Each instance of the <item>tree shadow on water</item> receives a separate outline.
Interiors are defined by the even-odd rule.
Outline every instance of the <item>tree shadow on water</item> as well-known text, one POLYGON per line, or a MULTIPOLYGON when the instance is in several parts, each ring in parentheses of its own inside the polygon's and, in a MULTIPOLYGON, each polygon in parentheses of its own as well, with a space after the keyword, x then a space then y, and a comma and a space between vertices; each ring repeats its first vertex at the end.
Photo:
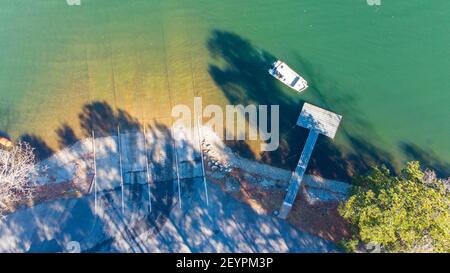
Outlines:
POLYGON ((4 138, 11 139, 10 135, 8 133, 4 131, 1 131, 0 129, 0 138, 4 138))
POLYGON ((55 151, 51 148, 47 144, 44 139, 40 137, 33 134, 24 134, 18 139, 21 141, 26 142, 34 149, 34 153, 37 161, 45 160, 46 159, 51 156, 52 156, 55 151))
POLYGON ((75 143, 79 140, 74 131, 68 124, 63 124, 61 127, 56 130, 58 137, 59 148, 62 149, 71 145, 75 143))
POLYGON ((431 169, 435 171, 438 176, 443 178, 450 177, 450 164, 445 162, 438 157, 434 152, 424 149, 414 144, 410 143, 401 143, 400 147, 408 159, 409 160, 415 160, 420 162, 423 167, 431 169))
MULTIPOLYGON (((364 112, 359 103, 358 92, 352 92, 341 90, 339 83, 326 76, 310 62, 305 58, 297 54, 297 61, 302 68, 302 72, 308 77, 310 83, 310 89, 313 96, 319 100, 321 105, 343 115, 343 121, 339 129, 339 134, 343 135, 350 148, 350 151, 339 149, 338 154, 339 152, 346 163, 335 161, 334 164, 340 164, 342 168, 346 168, 347 172, 350 176, 354 173, 366 173, 374 164, 383 165, 395 173, 399 165, 395 157, 374 141, 378 138, 375 128, 364 118, 364 112)), ((328 139, 328 145, 333 145, 328 139)))
POLYGON ((208 41, 207 46, 213 58, 219 60, 225 61, 227 67, 223 68, 212 64, 209 67, 209 72, 214 81, 222 90, 232 104, 238 104, 275 105, 280 105, 281 116, 285 117, 280 122, 288 122, 292 124, 296 120, 296 116, 299 106, 295 104, 285 96, 271 76, 267 72, 271 65, 276 59, 268 52, 255 49, 250 42, 233 33, 215 30, 208 41))
POLYGON ((107 103, 103 101, 99 101, 88 104, 86 104, 79 115, 80 125, 83 131, 84 137, 91 137, 93 130, 97 136, 108 136, 112 134, 117 134, 118 126, 124 130, 140 130, 141 126, 137 118, 132 117, 128 112, 120 108, 115 110, 107 103))
MULTIPOLYGON (((265 152, 261 154, 261 161, 274 166, 292 169, 296 166, 308 134, 308 129, 299 128, 296 124, 303 102, 296 102, 283 92, 278 82, 269 75, 268 70, 272 62, 276 60, 274 56, 263 50, 257 49, 247 40, 234 33, 218 30, 214 30, 207 43, 207 47, 214 60, 218 60, 220 65, 210 64, 209 71, 212 78, 225 95, 231 104, 280 105, 280 144, 278 150, 271 152, 265 152)), ((394 170, 391 163, 392 158, 387 152, 383 151, 362 137, 343 131, 354 152, 344 151, 329 139, 325 137, 320 137, 309 164, 308 172, 320 175, 329 178, 348 180, 356 172, 366 172, 372 163, 381 163, 394 170)), ((327 110, 350 112, 359 117, 351 108, 357 98, 351 98, 333 95, 330 99, 314 87, 310 87, 311 91, 317 94, 327 110)), ((312 86, 318 81, 322 81, 322 77, 318 75, 311 65, 307 62, 300 60, 301 65, 312 86)), ((349 120, 360 128, 370 128, 361 118, 349 120)), ((251 154, 248 150, 239 154, 251 154)), ((346 123, 347 117, 343 117, 346 123)))
MULTIPOLYGON (((255 49, 250 42, 242 38, 236 34, 224 31, 215 30, 208 41, 207 46, 212 57, 226 64, 222 69, 219 65, 210 64, 209 68, 209 72, 213 80, 221 89, 231 104, 256 105, 280 105, 280 134, 285 135, 295 125, 300 106, 296 104, 286 96, 273 79, 267 72, 273 62, 277 59, 268 52, 255 49)), ((284 158, 289 152, 289 144, 281 139, 282 143, 276 152, 266 153, 263 157, 263 161, 267 163, 279 164, 285 164, 284 158)), ((245 145, 239 144, 234 145, 238 152, 247 156, 252 154, 250 150, 242 151, 243 148, 249 148, 245 145)), ((305 140, 307 135, 303 135, 300 139, 305 140)), ((268 120, 271 118, 269 113, 268 120)))

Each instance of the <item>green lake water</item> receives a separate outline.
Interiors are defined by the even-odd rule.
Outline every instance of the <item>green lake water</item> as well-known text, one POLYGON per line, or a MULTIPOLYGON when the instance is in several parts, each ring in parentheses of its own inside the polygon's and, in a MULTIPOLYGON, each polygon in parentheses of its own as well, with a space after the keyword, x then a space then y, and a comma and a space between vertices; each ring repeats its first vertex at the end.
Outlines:
POLYGON ((262 155, 250 144, 255 156, 275 165, 293 167, 304 139, 295 139, 305 133, 292 128, 304 100, 343 115, 343 123, 333 143, 322 138, 312 163, 329 169, 336 165, 347 172, 354 167, 342 162, 353 162, 361 169, 371 161, 388 162, 397 167, 406 160, 419 158, 425 165, 438 169, 443 176, 450 173, 450 15, 450 2, 445 0, 381 0, 381 6, 369 6, 365 0, 224 0, 81 0, 81 6, 68 6, 65 0, 3 0, 0 4, 0 131, 16 139, 25 135, 53 151, 59 148, 58 132, 63 128, 72 128, 75 136, 81 139, 83 130, 79 115, 87 104, 101 102, 113 109, 122 109, 141 122, 168 119, 173 104, 192 104, 194 96, 202 96, 204 103, 215 103, 220 105, 241 103, 280 104, 282 116, 281 128, 284 145, 276 156, 262 155), (282 59, 306 78, 311 86, 306 92, 299 94, 274 81, 265 72, 267 61, 273 58, 282 59))

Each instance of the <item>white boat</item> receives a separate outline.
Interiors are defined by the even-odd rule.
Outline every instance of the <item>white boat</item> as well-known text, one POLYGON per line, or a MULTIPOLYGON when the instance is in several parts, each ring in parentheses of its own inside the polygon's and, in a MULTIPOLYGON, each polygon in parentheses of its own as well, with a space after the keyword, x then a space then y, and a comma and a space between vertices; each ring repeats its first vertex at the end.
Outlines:
POLYGON ((272 66, 269 70, 269 73, 283 83, 293 89, 299 92, 301 92, 305 90, 308 86, 308 82, 293 70, 285 63, 279 60, 272 64, 272 66))

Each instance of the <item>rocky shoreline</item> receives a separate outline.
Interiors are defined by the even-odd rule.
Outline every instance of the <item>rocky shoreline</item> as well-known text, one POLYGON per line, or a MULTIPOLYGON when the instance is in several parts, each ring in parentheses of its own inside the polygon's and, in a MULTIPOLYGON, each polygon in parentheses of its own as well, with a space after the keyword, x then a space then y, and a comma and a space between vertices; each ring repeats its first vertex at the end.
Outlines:
MULTIPOLYGON (((208 127, 202 127, 202 133, 201 146, 203 159, 207 180, 219 185, 226 192, 234 196, 237 200, 247 203, 257 214, 276 215, 286 190, 292 172, 243 158, 233 153, 215 133, 208 127)), ((32 202, 28 202, 26 206, 32 206, 44 202, 65 198, 78 198, 92 193, 92 186, 94 178, 93 161, 93 139, 87 138, 76 143, 66 148, 38 164, 39 175, 35 178, 38 185, 36 197, 32 202)), ((287 221, 301 229, 320 236, 327 227, 344 226, 336 211, 338 202, 346 198, 350 188, 349 184, 341 181, 329 180, 315 176, 307 175, 304 179, 302 191, 299 195, 298 205, 294 206, 292 215, 287 221), (298 215, 309 215, 310 220, 298 215), (313 225, 309 224, 311 218, 315 219, 313 225), (321 227, 317 228, 317 222, 321 227)), ((331 236, 332 232, 328 232, 323 238, 334 241, 346 235, 346 231, 340 231, 337 236, 331 236)), ((96 145, 105 146, 112 140, 108 137, 95 139, 96 145)))

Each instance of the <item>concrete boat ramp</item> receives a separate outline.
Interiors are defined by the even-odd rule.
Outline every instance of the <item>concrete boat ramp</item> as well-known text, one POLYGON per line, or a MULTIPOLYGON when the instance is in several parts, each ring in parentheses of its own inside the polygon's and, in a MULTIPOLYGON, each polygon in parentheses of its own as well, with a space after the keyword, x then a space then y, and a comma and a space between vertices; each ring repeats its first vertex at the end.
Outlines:
MULTIPOLYGON (((108 137, 96 138, 93 142, 93 151, 95 162, 94 169, 95 177, 93 184, 97 212, 101 213, 105 203, 103 199, 108 203, 110 198, 120 201, 119 206, 123 213, 129 217, 135 217, 134 213, 145 215, 151 213, 154 206, 158 206, 158 197, 161 193, 161 186, 171 200, 171 204, 177 203, 181 208, 182 202, 182 184, 192 184, 195 178, 202 178, 202 169, 199 143, 192 133, 184 129, 173 128, 169 130, 150 129, 131 132, 122 132, 108 137), (135 207, 137 203, 140 207, 135 207)), ((201 193, 206 196, 206 192, 201 193)))
POLYGON ((87 191, 81 198, 61 199, 42 203, 29 208, 21 209, 9 215, 6 221, 0 224, 0 252, 207 252, 327 252, 336 250, 332 244, 315 236, 301 232, 274 216, 260 215, 245 204, 239 202, 205 179, 198 131, 191 131, 184 128, 154 127, 137 130, 117 130, 117 134, 85 139, 67 148, 41 164, 61 171, 59 178, 42 176, 37 180, 39 184, 58 183, 68 179, 77 181, 77 169, 81 167, 95 174, 90 184, 81 187, 87 191))

